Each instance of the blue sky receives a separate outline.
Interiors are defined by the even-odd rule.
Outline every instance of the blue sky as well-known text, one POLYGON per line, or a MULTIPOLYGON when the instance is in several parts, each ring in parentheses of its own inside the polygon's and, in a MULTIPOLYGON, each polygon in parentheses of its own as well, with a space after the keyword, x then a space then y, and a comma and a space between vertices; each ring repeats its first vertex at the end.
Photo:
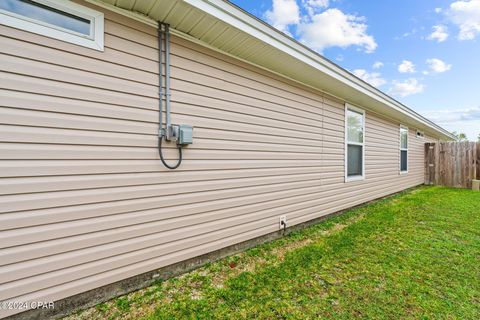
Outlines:
POLYGON ((348 70, 451 131, 465 132, 471 140, 475 140, 480 132, 480 0, 444 0, 432 1, 406 0, 402 1, 384 0, 365 1, 355 0, 232 0, 232 2, 282 31, 292 36, 344 68, 348 70))

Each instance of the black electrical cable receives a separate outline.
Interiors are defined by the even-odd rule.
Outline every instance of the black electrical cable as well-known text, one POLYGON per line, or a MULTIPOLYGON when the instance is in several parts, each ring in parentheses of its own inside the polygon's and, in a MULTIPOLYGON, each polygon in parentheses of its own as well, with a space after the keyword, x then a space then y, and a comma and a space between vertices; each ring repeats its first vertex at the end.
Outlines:
POLYGON ((173 166, 170 166, 165 160, 163 156, 162 149, 162 142, 164 137, 159 137, 158 143, 158 147, 160 158, 165 167, 172 170, 177 168, 181 165, 183 157, 182 154, 182 147, 181 145, 177 145, 179 156, 178 162, 173 166))

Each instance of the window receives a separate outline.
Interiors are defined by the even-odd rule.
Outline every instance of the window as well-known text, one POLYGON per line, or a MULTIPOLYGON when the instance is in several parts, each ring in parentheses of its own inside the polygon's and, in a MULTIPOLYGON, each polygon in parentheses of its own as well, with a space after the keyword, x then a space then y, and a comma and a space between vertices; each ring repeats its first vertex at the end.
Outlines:
POLYGON ((408 128, 404 127, 401 127, 400 130, 400 173, 407 173, 408 171, 408 128))
POLYGON ((66 0, 0 0, 0 23, 5 25, 79 45, 103 51, 103 33, 104 29, 103 14, 99 12, 66 0))
POLYGON ((345 124, 346 128, 345 132, 345 181, 364 180, 364 137, 365 117, 365 113, 363 110, 347 105, 346 108, 345 124))

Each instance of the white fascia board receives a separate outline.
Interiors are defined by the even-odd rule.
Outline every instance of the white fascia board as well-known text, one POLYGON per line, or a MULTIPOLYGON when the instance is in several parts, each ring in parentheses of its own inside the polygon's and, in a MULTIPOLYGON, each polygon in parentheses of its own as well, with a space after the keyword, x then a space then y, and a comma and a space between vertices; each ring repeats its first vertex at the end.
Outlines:
POLYGON ((272 27, 260 21, 244 11, 223 0, 182 0, 185 2, 199 9, 236 28, 245 32, 267 44, 284 52, 345 84, 362 93, 416 120, 438 132, 450 138, 454 138, 450 133, 422 116, 399 102, 338 66, 317 54, 317 53, 278 31, 272 27))

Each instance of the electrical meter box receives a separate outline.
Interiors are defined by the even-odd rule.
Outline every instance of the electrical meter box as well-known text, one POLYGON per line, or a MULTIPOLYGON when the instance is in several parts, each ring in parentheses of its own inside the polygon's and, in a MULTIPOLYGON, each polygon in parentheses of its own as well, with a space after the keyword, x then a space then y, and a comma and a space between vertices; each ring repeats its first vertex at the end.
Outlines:
POLYGON ((182 125, 178 125, 179 129, 177 144, 181 145, 192 144, 193 142, 193 127, 190 125, 186 125, 180 124, 182 125))
POLYGON ((177 124, 172 124, 167 128, 165 133, 166 135, 166 140, 170 141, 174 141, 179 145, 183 145, 192 144, 193 142, 193 128, 191 125, 177 124))

